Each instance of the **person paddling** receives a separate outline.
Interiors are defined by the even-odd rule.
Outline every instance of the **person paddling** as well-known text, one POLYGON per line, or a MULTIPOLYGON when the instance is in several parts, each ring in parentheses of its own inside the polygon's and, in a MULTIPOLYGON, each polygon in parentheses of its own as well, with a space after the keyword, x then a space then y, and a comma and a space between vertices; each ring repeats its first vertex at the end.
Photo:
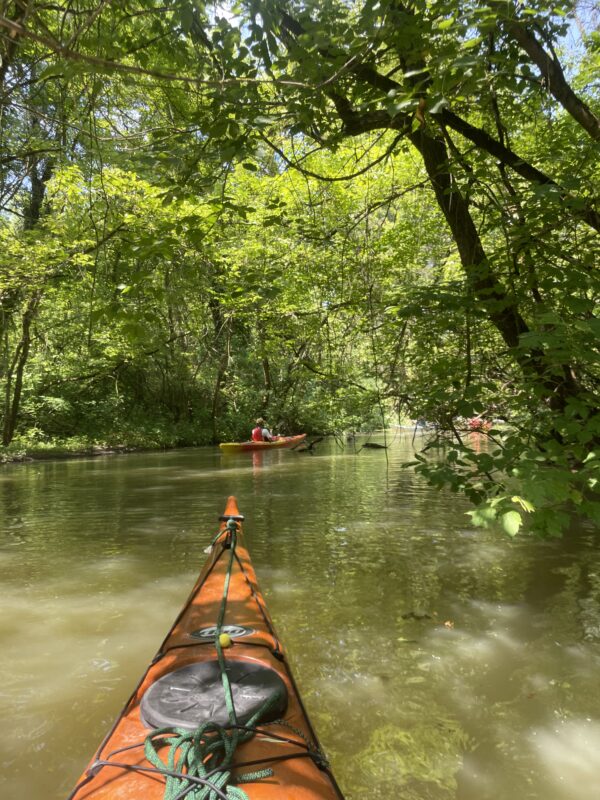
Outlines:
POLYGON ((256 427, 253 428, 251 436, 252 441, 274 441, 278 438, 272 434, 269 430, 264 419, 259 417, 256 421, 256 427))

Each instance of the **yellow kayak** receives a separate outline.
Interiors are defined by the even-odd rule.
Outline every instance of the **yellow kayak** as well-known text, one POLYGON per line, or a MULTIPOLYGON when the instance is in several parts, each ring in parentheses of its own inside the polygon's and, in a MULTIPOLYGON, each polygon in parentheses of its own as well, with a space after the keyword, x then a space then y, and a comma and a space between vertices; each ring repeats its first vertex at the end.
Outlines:
POLYGON ((236 452, 255 451, 259 451, 271 449, 291 447, 301 442, 306 438, 306 434, 300 434, 295 436, 281 437, 273 441, 262 441, 264 442, 251 441, 232 443, 221 443, 219 446, 223 452, 231 453, 236 452))

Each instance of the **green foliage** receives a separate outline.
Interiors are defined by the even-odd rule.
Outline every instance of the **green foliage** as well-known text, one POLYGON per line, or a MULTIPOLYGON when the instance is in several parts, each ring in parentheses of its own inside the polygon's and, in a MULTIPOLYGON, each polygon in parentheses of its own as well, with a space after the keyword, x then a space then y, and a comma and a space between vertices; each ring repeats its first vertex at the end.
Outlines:
POLYGON ((345 3, 306 1, 277 4, 254 0, 213 8, 201 2, 93 4, 80 0, 72 7, 29 3, 26 35, 3 40, 0 94, 0 377, 5 441, 119 443, 158 446, 246 438, 258 412, 283 432, 376 428, 394 417, 426 420, 434 431, 415 455, 415 468, 435 486, 461 491, 475 504, 474 524, 498 523, 511 537, 527 528, 555 536, 567 528, 572 513, 598 524, 599 383, 598 334, 598 165, 592 118, 597 119, 598 36, 583 35, 577 51, 564 51, 572 4, 536 0, 525 6, 498 2, 345 3), (562 62, 576 94, 567 101, 548 66, 537 62, 532 42, 562 62), (466 421, 474 416, 494 423, 492 430, 472 433, 466 421))

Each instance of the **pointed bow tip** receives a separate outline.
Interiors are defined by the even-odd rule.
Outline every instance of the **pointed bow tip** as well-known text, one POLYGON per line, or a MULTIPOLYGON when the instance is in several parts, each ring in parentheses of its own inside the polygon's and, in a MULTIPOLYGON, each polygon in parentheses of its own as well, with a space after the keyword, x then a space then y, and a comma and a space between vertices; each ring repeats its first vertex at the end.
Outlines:
POLYGON ((234 495, 230 495, 227 500, 225 509, 224 516, 239 516, 239 511, 236 498, 234 495))

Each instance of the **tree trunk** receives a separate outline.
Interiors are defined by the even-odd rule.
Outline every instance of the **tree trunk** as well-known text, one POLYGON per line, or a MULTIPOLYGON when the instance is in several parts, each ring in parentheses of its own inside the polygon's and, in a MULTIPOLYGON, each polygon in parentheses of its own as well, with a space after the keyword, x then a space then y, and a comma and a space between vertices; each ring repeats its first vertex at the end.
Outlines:
POLYGON ((466 201, 450 171, 447 152, 444 141, 431 135, 423 128, 411 134, 411 140, 422 156, 439 205, 450 228, 458 249, 462 265, 474 295, 498 330, 524 372, 533 378, 544 388, 547 402, 555 410, 563 410, 568 399, 577 396, 579 389, 568 365, 561 366, 560 372, 550 372, 544 362, 544 353, 537 349, 527 352, 519 348, 520 337, 529 330, 514 300, 508 295, 493 273, 466 201))
MULTIPOLYGON (((4 84, 6 76, 16 54, 19 42, 19 35, 15 30, 11 30, 0 38, 0 107, 7 104, 7 96, 4 90, 4 84)), ((12 12, 6 12, 5 15, 7 19, 18 24, 24 24, 27 14, 27 8, 22 7, 25 5, 14 1, 12 12)))
POLYGON ((566 80, 560 63, 555 55, 549 55, 528 27, 516 19, 506 19, 501 23, 540 70, 542 78, 549 91, 562 106, 586 131, 595 141, 600 141, 600 120, 593 113, 587 104, 575 94, 566 80))
POLYGON ((211 415, 212 423, 212 441, 214 445, 218 442, 218 420, 224 410, 222 392, 229 360, 228 352, 224 352, 221 356, 218 367, 213 392, 211 415))
POLYGON ((8 446, 12 441, 16 428, 20 406, 23 382, 23 376, 29 353, 31 340, 31 325, 37 313, 41 298, 41 291, 36 291, 28 303, 22 319, 22 333, 20 341, 17 346, 13 360, 6 377, 4 412, 4 420, 2 442, 4 446, 8 446))
MULTIPOLYGON (((52 175, 54 167, 54 161, 51 157, 43 161, 35 160, 29 172, 31 187, 29 201, 24 210, 24 221, 23 226, 25 230, 32 230, 37 224, 41 215, 42 206, 45 194, 46 185, 52 175)), ((0 293, 0 340, 3 340, 9 325, 11 316, 18 305, 21 298, 21 291, 16 288, 10 288, 0 293)))
POLYGON ((212 423, 212 434, 213 444, 218 442, 218 420, 225 409, 222 391, 230 358, 231 324, 224 316, 220 305, 217 299, 211 298, 209 304, 214 326, 214 346, 217 356, 217 371, 213 391, 211 415, 212 423))

